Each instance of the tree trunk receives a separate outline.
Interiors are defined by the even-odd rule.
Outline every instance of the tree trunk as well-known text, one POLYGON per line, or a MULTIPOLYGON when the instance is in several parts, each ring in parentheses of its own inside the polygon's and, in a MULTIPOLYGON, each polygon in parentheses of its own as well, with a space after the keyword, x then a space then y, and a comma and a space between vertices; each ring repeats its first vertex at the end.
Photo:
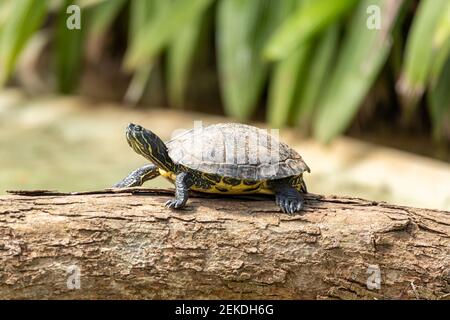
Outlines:
POLYGON ((262 198, 251 199, 217 198, 192 194, 185 211, 172 211, 162 205, 172 194, 171 190, 133 188, 119 191, 104 191, 66 194, 43 191, 22 192, 0 197, 0 299, 52 298, 103 299, 111 298, 188 299, 195 298, 244 299, 450 299, 450 212, 397 206, 352 198, 306 195, 307 205, 302 213, 292 216, 280 212, 272 199, 262 198))

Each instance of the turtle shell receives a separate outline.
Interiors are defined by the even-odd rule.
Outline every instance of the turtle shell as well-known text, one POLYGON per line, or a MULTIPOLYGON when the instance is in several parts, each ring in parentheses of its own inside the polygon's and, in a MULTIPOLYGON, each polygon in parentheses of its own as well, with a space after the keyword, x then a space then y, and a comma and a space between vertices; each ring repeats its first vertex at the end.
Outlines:
POLYGON ((265 130, 242 124, 226 123, 191 129, 183 133, 166 143, 170 156, 174 162, 202 172, 240 179, 263 180, 278 179, 298 175, 306 171, 310 172, 309 168, 297 152, 284 143, 280 142, 276 136, 277 131, 272 131, 271 135, 265 130))

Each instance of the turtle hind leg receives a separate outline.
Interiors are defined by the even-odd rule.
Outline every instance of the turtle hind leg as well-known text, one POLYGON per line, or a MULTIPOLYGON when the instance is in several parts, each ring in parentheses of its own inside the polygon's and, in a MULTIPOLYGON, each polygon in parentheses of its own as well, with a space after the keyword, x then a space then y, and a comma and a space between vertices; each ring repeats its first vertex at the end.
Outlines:
POLYGON ((277 204, 281 209, 285 213, 293 214, 299 211, 303 208, 304 204, 304 198, 294 187, 288 187, 280 191, 275 194, 277 204))
POLYGON ((190 187, 194 184, 194 180, 191 174, 187 172, 181 172, 176 176, 175 183, 175 198, 168 200, 165 204, 166 207, 175 209, 179 209, 185 206, 189 196, 188 192, 190 187))
POLYGON ((303 208, 305 202, 302 194, 298 192, 296 188, 289 184, 287 180, 282 179, 280 180, 275 180, 271 182, 271 187, 275 194, 276 200, 276 204, 280 207, 282 211, 289 214, 293 214, 299 211, 303 208))
POLYGON ((122 188, 140 186, 146 181, 150 180, 156 177, 160 174, 157 166, 150 164, 137 169, 129 174, 128 176, 119 182, 114 185, 113 184, 113 188, 122 188))

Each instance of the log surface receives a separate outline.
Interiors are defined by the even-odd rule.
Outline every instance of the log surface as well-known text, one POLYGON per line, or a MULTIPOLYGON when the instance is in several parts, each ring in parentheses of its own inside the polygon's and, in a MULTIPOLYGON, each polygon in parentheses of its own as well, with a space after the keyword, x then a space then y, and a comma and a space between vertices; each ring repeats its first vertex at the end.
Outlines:
POLYGON ((0 197, 0 299, 64 299, 68 298, 87 299, 143 299, 194 299, 436 299, 450 299, 450 212, 397 206, 354 198, 308 195, 305 209, 300 215, 291 216, 280 212, 272 199, 261 198, 250 200, 192 196, 185 211, 171 211, 162 206, 172 195, 172 191, 135 188, 118 192, 108 191, 67 194, 41 191, 23 192, 0 197), (376 269, 382 274, 378 282, 376 269))

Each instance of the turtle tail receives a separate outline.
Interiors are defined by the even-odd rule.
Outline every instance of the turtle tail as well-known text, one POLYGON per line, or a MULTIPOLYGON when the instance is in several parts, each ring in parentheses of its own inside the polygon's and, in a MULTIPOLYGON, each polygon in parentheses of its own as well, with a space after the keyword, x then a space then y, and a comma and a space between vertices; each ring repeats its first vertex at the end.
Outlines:
POLYGON ((176 166, 172 159, 170 158, 166 144, 155 134, 151 131, 140 126, 139 125, 129 124, 127 128, 126 136, 129 143, 132 148, 139 154, 143 156, 152 162, 159 167, 167 171, 172 172, 176 171, 176 166))

